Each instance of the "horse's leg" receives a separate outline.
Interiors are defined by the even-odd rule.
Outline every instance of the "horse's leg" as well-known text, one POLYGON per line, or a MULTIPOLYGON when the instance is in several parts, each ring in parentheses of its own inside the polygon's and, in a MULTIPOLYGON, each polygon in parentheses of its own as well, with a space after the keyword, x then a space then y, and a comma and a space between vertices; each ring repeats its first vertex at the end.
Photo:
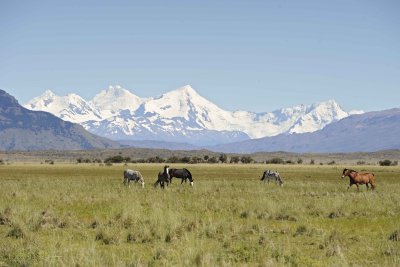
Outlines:
POLYGON ((181 186, 183 184, 184 178, 182 178, 181 182, 181 186))
POLYGON ((358 193, 359 191, 359 187, 358 183, 355 183, 357 187, 358 193))
POLYGON ((369 183, 367 181, 366 186, 368 192, 369 189, 369 183))
POLYGON ((349 191, 350 187, 353 185, 350 181, 350 183, 347 188, 347 191, 349 191))

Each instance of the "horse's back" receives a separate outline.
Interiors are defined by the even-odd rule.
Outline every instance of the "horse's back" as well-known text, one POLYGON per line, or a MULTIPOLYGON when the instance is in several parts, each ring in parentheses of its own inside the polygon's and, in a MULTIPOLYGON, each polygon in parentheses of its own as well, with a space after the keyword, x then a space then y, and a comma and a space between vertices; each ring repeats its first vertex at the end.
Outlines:
POLYGON ((140 172, 135 170, 127 169, 125 170, 124 171, 124 177, 126 178, 130 178, 137 177, 141 178, 142 176, 140 172))

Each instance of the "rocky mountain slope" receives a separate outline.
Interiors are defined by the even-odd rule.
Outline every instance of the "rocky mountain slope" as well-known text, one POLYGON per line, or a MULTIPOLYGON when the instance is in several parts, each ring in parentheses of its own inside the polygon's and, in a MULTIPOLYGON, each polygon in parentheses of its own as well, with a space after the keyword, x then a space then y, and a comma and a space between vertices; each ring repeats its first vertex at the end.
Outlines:
MULTIPOLYGON (((21 106, 16 99, 4 91, 0 89, 0 150, 77 150, 82 149, 105 148, 119 147, 119 144, 105 138, 94 135, 88 132, 80 125, 64 121, 57 117, 47 112, 29 110, 21 106)), ((79 101, 79 98, 74 96, 73 98, 79 101)))

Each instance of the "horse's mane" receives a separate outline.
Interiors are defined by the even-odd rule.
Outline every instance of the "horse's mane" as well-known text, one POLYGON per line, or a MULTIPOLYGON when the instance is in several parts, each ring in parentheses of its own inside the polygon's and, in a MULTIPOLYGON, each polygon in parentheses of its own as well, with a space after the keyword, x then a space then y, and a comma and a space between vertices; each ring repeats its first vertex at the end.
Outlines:
POLYGON ((350 169, 349 168, 350 172, 354 172, 359 173, 357 171, 350 169))

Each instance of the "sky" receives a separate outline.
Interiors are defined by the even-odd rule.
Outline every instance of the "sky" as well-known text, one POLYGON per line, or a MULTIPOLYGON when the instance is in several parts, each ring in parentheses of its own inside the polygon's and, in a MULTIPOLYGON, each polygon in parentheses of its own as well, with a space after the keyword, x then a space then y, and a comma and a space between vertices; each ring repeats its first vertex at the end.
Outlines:
POLYGON ((400 107, 400 1, 350 0, 326 1, 247 0, 191 1, 90 1, 30 1, 1 0, 0 5, 0 88, 15 96, 22 104, 49 89, 59 95, 76 93, 87 99, 109 86, 118 84, 141 97, 157 96, 174 89, 189 84, 201 95, 227 110, 247 110, 257 112, 271 111, 279 108, 334 99, 346 110, 361 109, 367 111, 400 107))

